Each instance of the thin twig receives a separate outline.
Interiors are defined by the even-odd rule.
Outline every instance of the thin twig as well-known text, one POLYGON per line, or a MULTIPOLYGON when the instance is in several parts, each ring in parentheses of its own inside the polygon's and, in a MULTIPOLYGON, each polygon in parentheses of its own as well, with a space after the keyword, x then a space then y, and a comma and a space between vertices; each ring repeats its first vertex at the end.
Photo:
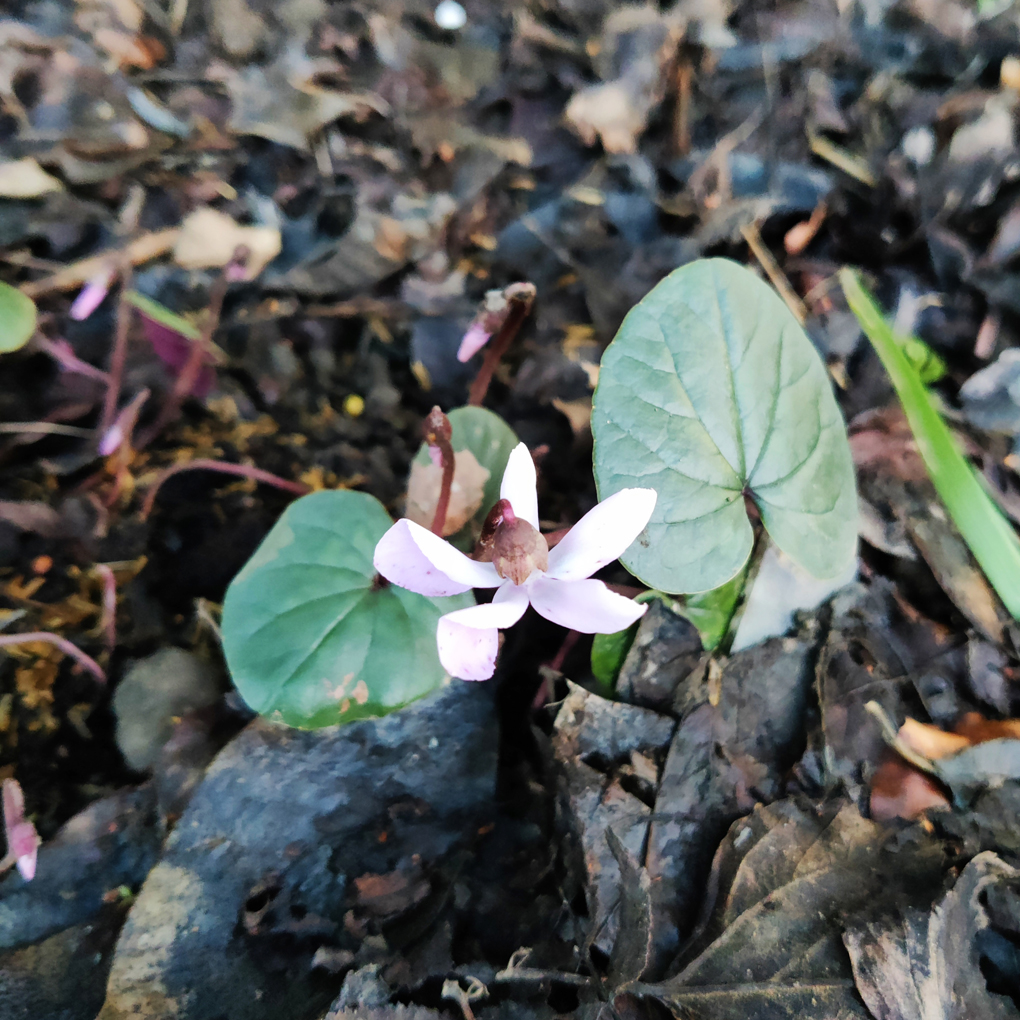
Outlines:
POLYGON ((506 295, 510 308, 501 327, 489 343, 483 363, 469 390, 468 406, 481 406, 496 368, 512 342, 530 311, 535 297, 535 287, 529 284, 519 284, 517 290, 508 287, 506 295))
POLYGON ((49 632, 32 632, 7 635, 0 635, 0 647, 18 645, 35 642, 44 642, 52 644, 71 657, 90 672, 102 683, 106 683, 106 674, 97 662, 70 641, 56 634, 49 632))
POLYGON ((142 507, 141 516, 143 520, 147 519, 153 508, 158 491, 168 479, 182 472, 192 470, 209 470, 248 478, 300 495, 304 495, 310 492, 310 488, 302 483, 290 481, 253 466, 219 461, 211 459, 199 458, 188 462, 172 466, 161 473, 148 490, 142 507))
POLYGON ((741 228, 741 232, 753 253, 801 326, 805 326, 808 316, 807 309, 763 241, 756 223, 751 223, 741 228))
POLYGON ((115 337, 109 365, 109 381, 105 395, 99 432, 104 433, 114 420, 120 393, 130 327, 133 316, 133 308, 126 299, 126 294, 131 288, 133 271, 130 263, 126 258, 121 268, 120 288, 115 337))
POLYGON ((139 265, 165 254, 173 248, 180 234, 180 228, 170 228, 139 236, 120 250, 107 251, 64 267, 52 275, 24 284, 20 288, 22 292, 34 300, 46 294, 73 290, 92 279, 113 261, 120 261, 124 264, 139 265))

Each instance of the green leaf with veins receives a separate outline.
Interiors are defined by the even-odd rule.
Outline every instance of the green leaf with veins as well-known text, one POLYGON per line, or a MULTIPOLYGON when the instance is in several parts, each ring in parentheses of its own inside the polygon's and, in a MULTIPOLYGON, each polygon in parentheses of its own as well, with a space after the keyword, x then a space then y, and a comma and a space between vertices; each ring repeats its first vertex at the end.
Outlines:
POLYGON ((595 475, 601 499, 629 486, 653 487, 659 496, 651 521, 621 561, 648 586, 670 592, 701 592, 722 586, 740 571, 752 550, 753 530, 744 506, 744 494, 754 500, 765 527, 777 545, 810 573, 823 578, 839 574, 856 554, 857 520, 855 484, 846 431, 821 358, 782 300, 753 273, 728 259, 700 260, 675 270, 631 310, 602 360, 592 415, 595 475))
POLYGON ((0 282, 0 352, 6 353, 14 351, 25 345, 35 332, 37 320, 37 313, 35 303, 17 289, 5 283, 0 282))
POLYGON ((247 704, 255 711, 297 727, 314 728, 388 713, 428 693, 442 684, 447 677, 437 657, 436 630, 440 615, 475 604, 471 592, 446 598, 426 598, 394 585, 376 586, 372 559, 376 544, 393 522, 381 504, 369 494, 350 491, 322 491, 298 499, 285 512, 229 587, 223 607, 222 634, 224 651, 233 681, 247 704))

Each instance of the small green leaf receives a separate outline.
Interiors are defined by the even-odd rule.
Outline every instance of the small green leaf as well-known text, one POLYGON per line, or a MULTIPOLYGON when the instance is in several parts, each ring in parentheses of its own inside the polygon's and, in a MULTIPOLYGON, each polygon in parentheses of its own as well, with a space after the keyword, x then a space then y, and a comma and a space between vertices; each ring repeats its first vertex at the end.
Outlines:
POLYGON ((446 675, 437 658, 436 631, 440 615, 475 603, 471 593, 445 598, 427 598, 393 585, 377 587, 372 560, 375 546, 392 522, 382 505, 371 495, 349 491, 322 491, 300 498, 288 508, 229 587, 224 604, 222 630, 224 651, 234 683, 249 706, 259 713, 302 728, 314 728, 387 713, 423 696, 443 683, 446 675))
POLYGON ((945 361, 926 343, 913 335, 897 338, 907 359, 917 371, 923 383, 930 385, 938 381, 945 375, 947 368, 945 361))
MULTIPOLYGON (((448 415, 452 428, 451 442, 455 452, 470 450, 482 467, 489 471, 489 477, 485 483, 482 505, 465 527, 447 540, 462 549, 473 546, 488 512, 498 500, 501 482, 510 453, 519 442, 518 437, 500 416, 482 407, 467 406, 451 410, 448 415)), ((427 446, 423 443, 415 457, 415 463, 425 466, 431 463, 427 446)))
POLYGON ((22 347, 32 336, 36 330, 37 314, 36 307, 33 301, 15 288, 5 283, 0 282, 0 352, 12 352, 22 347))
POLYGON ((201 331, 190 322, 170 310, 160 303, 136 291, 132 290, 124 294, 124 300, 132 305, 149 318, 190 340, 198 340, 201 336, 201 331))
POLYGON ((846 431, 821 358, 782 300, 751 271, 724 259, 699 260, 674 271, 633 308, 603 356, 592 416, 595 474, 601 499, 629 486, 653 487, 659 498, 649 526, 621 559, 647 585, 668 592, 707 592, 734 578, 748 559, 754 535, 744 507, 744 493, 756 502, 763 524, 776 544, 809 572, 821 578, 838 575, 855 555, 857 532, 856 492, 846 431))
MULTIPOLYGON (((604 696, 611 697, 615 691, 617 680, 624 661, 632 645, 640 623, 640 619, 624 630, 608 634, 595 633, 591 651, 591 666, 593 674, 598 681, 600 689, 604 696)), ((657 599, 663 602, 674 611, 680 612, 676 602, 667 595, 658 591, 650 590, 641 593, 635 597, 634 601, 642 604, 657 599)))
POLYGON ((689 620, 698 630, 701 637, 703 648, 707 651, 714 651, 726 637, 738 603, 743 593, 747 577, 747 564, 743 569, 732 579, 716 589, 687 596, 682 607, 676 611, 689 620))
POLYGON ((591 650, 591 665, 592 673, 599 682, 600 689, 604 696, 612 696, 620 670, 637 632, 638 622, 621 631, 609 634, 595 634, 591 650))
POLYGON ((897 393, 930 477, 956 526, 1013 618, 1020 619, 1020 539, 981 484, 974 469, 963 455, 938 411, 917 370, 907 356, 880 310, 853 271, 846 268, 840 271, 840 280, 849 305, 882 361, 897 393))

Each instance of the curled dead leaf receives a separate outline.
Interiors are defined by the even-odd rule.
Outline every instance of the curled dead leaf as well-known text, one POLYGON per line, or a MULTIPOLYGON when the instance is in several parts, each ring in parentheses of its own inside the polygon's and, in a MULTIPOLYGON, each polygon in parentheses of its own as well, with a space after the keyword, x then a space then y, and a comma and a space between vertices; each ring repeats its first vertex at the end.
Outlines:
MULTIPOLYGON (((480 508, 484 497, 484 487, 491 473, 483 466, 469 449, 454 452, 455 470, 443 533, 444 537, 452 535, 461 530, 480 508)), ((406 512, 407 518, 426 528, 430 527, 434 516, 441 488, 442 468, 430 462, 424 465, 416 462, 412 466, 409 479, 406 512)))
POLYGON ((238 246, 245 246, 249 252, 244 271, 244 280, 254 280, 281 249, 281 237, 278 229, 267 227, 240 226, 230 216, 206 206, 190 214, 182 224, 174 248, 174 260, 185 269, 216 268, 226 266, 232 259, 238 246))

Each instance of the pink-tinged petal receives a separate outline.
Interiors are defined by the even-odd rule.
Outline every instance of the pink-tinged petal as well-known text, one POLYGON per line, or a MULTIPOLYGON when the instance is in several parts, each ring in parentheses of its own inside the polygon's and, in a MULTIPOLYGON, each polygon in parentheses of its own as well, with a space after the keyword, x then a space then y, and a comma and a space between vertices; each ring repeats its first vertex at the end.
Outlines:
POLYGON ((81 321, 90 317, 105 299, 114 275, 112 271, 107 270, 102 272, 85 284, 72 304, 70 311, 71 318, 77 321, 81 321))
POLYGON ((474 324, 469 327, 462 340, 457 354, 458 362, 467 362, 488 342, 492 334, 484 329, 481 325, 474 324))
POLYGON ((4 779, 0 788, 0 794, 2 794, 2 801, 5 831, 9 842, 11 833, 16 826, 24 822, 24 799, 22 790, 19 783, 13 779, 4 779))
POLYGON ((493 675, 499 646, 497 629, 511 626, 519 620, 528 607, 528 595, 524 588, 506 582, 496 593, 491 603, 456 611, 441 618, 437 630, 437 643, 441 664, 451 676, 465 680, 487 680, 493 675))
POLYGON ((603 582, 589 579, 569 581, 559 580, 543 575, 534 575, 527 585, 531 603, 540 615, 564 627, 584 633, 614 633, 630 626, 646 612, 647 605, 639 604, 609 590, 603 582))
POLYGON ((621 490, 600 503, 587 513, 549 553, 547 576, 560 580, 574 581, 589 577, 592 573, 621 556, 643 530, 652 514, 657 498, 656 490, 644 488, 630 488, 621 490))
POLYGON ((444 669, 454 678, 471 681, 480 681, 490 679, 494 672, 499 646, 499 631, 495 628, 483 629, 471 628, 442 617, 439 622, 437 633, 437 643, 440 661, 444 669))
POLYGON ((16 861, 16 865, 24 880, 31 881, 35 875, 37 863, 37 850, 33 849, 31 853, 20 858, 16 861))
POLYGON ((434 467, 442 469, 442 455, 438 446, 430 446, 427 447, 430 460, 434 467))
POLYGON ((25 821, 15 825, 8 833, 8 844, 7 853, 20 859, 33 854, 40 842, 33 823, 25 821))
POLYGON ((376 570, 389 581, 416 593, 432 597, 462 593, 474 587, 496 587, 503 582, 492 565, 472 560, 427 530, 405 518, 400 520, 389 529, 376 546, 373 561, 376 570))
POLYGON ((516 516, 525 520, 535 528, 539 528, 537 496, 537 478, 535 466, 530 452, 524 443, 519 443, 510 454, 501 484, 500 497, 509 501, 516 516))

